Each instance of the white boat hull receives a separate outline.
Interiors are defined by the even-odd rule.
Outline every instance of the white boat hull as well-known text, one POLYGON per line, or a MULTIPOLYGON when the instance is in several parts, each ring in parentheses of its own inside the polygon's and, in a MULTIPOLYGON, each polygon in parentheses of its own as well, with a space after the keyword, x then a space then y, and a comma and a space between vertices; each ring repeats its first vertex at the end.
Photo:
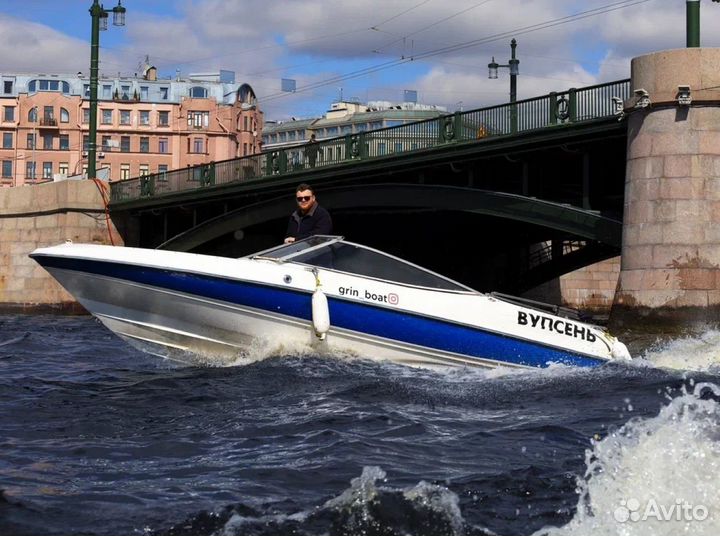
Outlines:
POLYGON ((330 270, 311 272, 307 266, 250 259, 225 259, 192 254, 70 244, 37 250, 33 255, 80 303, 111 330, 143 350, 169 358, 192 363, 224 364, 252 360, 255 356, 310 351, 360 357, 428 367, 453 365, 531 367, 560 363, 582 366, 595 366, 627 353, 624 346, 596 327, 542 313, 471 291, 442 291, 388 283, 330 270), (318 332, 311 301, 321 288, 330 326, 326 336, 318 332))

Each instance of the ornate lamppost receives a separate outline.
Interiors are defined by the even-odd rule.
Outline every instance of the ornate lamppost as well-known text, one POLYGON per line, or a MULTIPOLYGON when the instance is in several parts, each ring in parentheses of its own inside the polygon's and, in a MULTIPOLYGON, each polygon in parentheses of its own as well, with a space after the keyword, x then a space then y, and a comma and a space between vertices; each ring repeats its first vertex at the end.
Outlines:
MULTIPOLYGON (((508 68, 510 72, 510 102, 515 103, 517 99, 517 77, 519 74, 519 61, 516 57, 517 40, 512 39, 511 44, 511 58, 508 64, 504 65, 497 64, 493 56, 492 62, 488 64, 489 74, 489 79, 498 79, 498 68, 508 68)), ((513 105, 511 108, 511 132, 517 132, 517 108, 513 105)))
POLYGON ((110 12, 113 12, 113 26, 124 26, 126 9, 121 4, 121 0, 118 0, 118 4, 111 11, 105 10, 98 0, 94 0, 89 11, 92 19, 91 42, 90 85, 90 122, 88 146, 88 178, 96 178, 96 154, 97 148, 96 144, 97 132, 97 99, 99 52, 99 35, 101 30, 107 30, 107 20, 110 12))

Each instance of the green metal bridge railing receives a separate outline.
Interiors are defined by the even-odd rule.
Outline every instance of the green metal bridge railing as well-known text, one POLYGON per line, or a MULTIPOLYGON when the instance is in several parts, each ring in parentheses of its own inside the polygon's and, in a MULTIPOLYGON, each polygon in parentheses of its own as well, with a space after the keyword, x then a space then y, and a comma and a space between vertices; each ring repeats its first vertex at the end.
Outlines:
POLYGON ((606 119, 614 115, 612 97, 629 98, 631 80, 627 79, 578 89, 574 89, 506 104, 440 116, 435 118, 377 130, 351 134, 318 142, 312 150, 318 153, 312 166, 307 156, 307 144, 292 146, 243 157, 119 181, 111 184, 111 203, 116 205, 141 199, 253 180, 266 179, 319 168, 349 164, 439 147, 453 143, 476 141, 514 135, 541 129, 606 119))

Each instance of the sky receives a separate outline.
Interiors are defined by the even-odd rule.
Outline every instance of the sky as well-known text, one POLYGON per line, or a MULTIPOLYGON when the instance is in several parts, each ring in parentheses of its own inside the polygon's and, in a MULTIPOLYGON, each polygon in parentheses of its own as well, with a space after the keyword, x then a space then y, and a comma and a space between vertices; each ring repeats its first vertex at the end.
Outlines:
MULTIPOLYGON (((630 77, 630 59, 646 53, 685 46, 685 0, 122 0, 127 10, 125 27, 110 26, 100 37, 100 72, 109 75, 138 73, 147 56, 162 77, 229 70, 236 72, 236 81, 251 84, 268 121, 320 116, 338 99, 402 102, 405 89, 417 91, 419 103, 443 106, 449 111, 468 110, 509 101, 509 71, 501 68, 497 80, 489 80, 487 65, 493 57, 502 65, 510 59, 510 39, 516 38, 520 72, 518 79, 518 99, 630 77), (297 80, 295 93, 281 92, 282 78, 297 80)), ((90 0, 0 0, 0 72, 89 73, 90 0)), ((701 46, 720 47, 720 4, 701 0, 701 46)), ((104 8, 111 9, 117 1, 107 0, 104 8)))

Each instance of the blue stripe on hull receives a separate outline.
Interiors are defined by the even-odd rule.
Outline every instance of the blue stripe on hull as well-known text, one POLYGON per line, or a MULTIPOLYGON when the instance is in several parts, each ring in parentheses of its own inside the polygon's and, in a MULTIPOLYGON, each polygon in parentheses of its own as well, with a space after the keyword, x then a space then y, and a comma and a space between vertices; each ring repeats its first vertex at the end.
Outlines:
MULTIPOLYGON (((585 367, 601 365, 605 360, 590 357, 478 329, 404 312, 328 297, 331 322, 333 326, 356 332, 438 350, 525 366, 544 367, 552 362, 585 367)), ((33 257, 41 266, 95 274, 254 308, 311 321, 311 297, 309 293, 211 276, 155 268, 96 261, 37 255, 33 257)))

